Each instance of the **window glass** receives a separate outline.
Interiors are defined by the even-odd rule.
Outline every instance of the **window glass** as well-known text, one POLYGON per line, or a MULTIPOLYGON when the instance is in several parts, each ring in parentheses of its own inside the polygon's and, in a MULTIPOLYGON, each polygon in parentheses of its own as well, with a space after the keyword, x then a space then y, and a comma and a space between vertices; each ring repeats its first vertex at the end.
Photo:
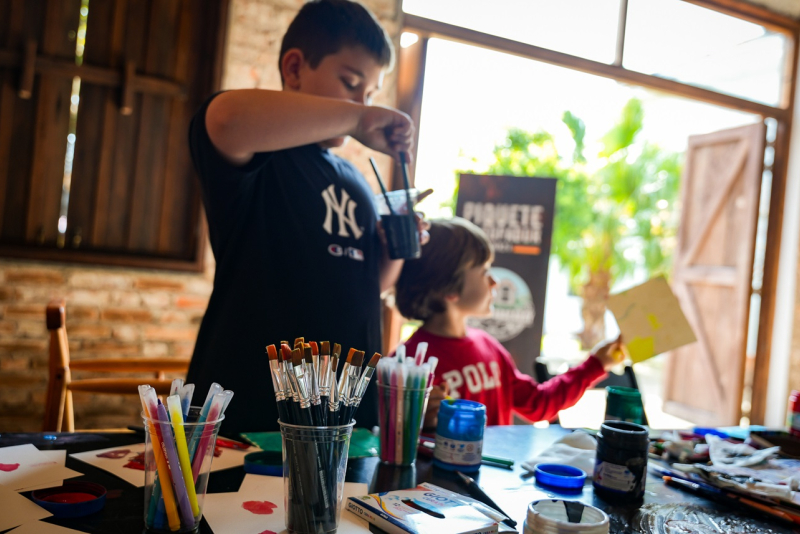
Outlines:
POLYGON ((403 10, 408 13, 529 44, 605 63, 614 62, 619 11, 619 0, 496 0, 489 2, 482 0, 403 0, 403 10))
POLYGON ((631 0, 629 4, 623 66, 631 70, 676 80, 770 105, 780 105, 782 81, 788 41, 784 34, 773 32, 760 25, 677 0, 631 0))

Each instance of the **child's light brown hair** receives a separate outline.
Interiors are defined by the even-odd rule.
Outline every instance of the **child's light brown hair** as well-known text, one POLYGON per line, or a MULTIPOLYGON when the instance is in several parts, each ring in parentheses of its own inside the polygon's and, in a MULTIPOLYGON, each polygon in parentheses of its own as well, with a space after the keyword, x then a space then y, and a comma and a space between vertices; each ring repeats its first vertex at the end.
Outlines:
POLYGON ((485 264, 493 259, 494 253, 487 236, 479 227, 460 217, 449 219, 431 220, 430 240, 422 249, 422 254, 419 259, 406 261, 396 287, 396 303, 399 311, 406 318, 425 321, 434 315, 446 311, 445 296, 453 294, 460 294, 463 288, 466 271, 473 267, 485 264))

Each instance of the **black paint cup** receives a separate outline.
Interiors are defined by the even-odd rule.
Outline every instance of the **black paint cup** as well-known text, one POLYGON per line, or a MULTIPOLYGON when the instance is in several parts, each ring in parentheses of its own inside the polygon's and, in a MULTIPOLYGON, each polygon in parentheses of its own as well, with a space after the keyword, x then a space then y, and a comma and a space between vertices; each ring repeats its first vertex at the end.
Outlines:
POLYGON ((381 215, 382 225, 386 235, 389 257, 394 260, 403 259, 415 259, 420 257, 421 251, 416 219, 413 213, 409 214, 381 215))

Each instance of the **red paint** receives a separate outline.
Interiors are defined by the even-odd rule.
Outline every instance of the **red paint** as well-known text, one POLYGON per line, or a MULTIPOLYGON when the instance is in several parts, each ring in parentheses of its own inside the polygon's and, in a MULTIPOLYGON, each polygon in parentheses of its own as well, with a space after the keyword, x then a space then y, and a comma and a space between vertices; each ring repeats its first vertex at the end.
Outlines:
POLYGON ((215 446, 214 451, 214 457, 220 457, 222 454, 222 448, 219 446, 215 446))
POLYGON ((68 493, 60 493, 48 496, 41 500, 54 503, 70 504, 91 501, 96 499, 99 497, 88 493, 78 492, 72 492, 68 493))
POLYGON ((126 449, 116 450, 109 451, 95 455, 98 457, 112 459, 119 459, 123 458, 129 454, 131 450, 126 449))
POLYGON ((129 460, 123 467, 135 470, 145 471, 144 458, 144 452, 143 452, 136 455, 129 460))
POLYGON ((278 534, 273 531, 270 530, 266 530, 260 533, 261 534, 278 534))
POLYGON ((269 501, 247 501, 242 504, 242 506, 244 509, 254 514, 261 515, 268 515, 272 514, 274 509, 278 506, 269 501))
POLYGON ((0 463, 0 471, 7 472, 15 471, 20 465, 19 463, 11 464, 6 464, 0 463))

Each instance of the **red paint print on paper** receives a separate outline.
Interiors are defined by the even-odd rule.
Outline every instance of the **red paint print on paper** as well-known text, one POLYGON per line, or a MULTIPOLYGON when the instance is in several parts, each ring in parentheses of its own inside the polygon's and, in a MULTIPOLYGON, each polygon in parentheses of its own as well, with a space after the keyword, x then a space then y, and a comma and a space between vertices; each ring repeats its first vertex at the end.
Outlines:
POLYGON ((11 464, 6 464, 0 463, 0 471, 7 472, 15 471, 20 465, 19 463, 11 464))
POLYGON ((277 505, 269 501, 247 501, 242 504, 242 506, 244 509, 254 514, 261 515, 268 515, 272 514, 277 505))
POLYGON ((270 530, 266 530, 260 533, 261 534, 278 534, 275 532, 270 530))
POLYGON ((129 460, 123 467, 131 469, 143 471, 145 470, 144 461, 144 451, 136 455, 129 460))
POLYGON ((119 459, 123 458, 129 454, 131 450, 124 449, 115 450, 109 451, 95 455, 98 457, 112 459, 119 459))

